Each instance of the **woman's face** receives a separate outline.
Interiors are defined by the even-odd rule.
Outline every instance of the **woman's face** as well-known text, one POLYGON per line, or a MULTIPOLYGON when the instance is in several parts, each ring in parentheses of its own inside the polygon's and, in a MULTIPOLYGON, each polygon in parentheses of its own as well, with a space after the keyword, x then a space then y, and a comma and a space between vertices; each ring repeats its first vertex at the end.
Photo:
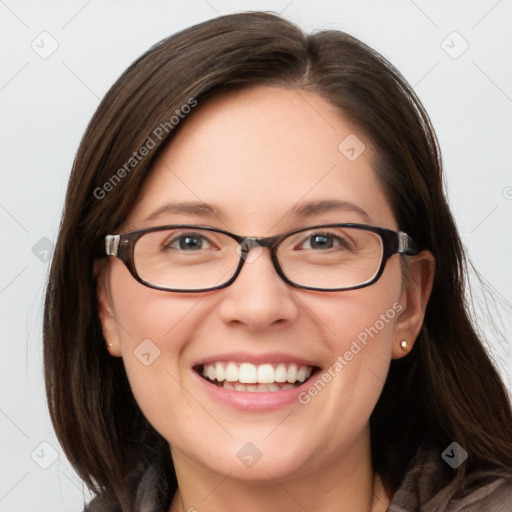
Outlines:
MULTIPOLYGON (((323 469, 339 460, 355 460, 369 453, 369 418, 383 387, 391 358, 400 356, 398 342, 407 337, 406 304, 399 255, 392 256, 378 282, 362 289, 328 293, 296 289, 282 281, 273 268, 268 249, 253 250, 233 285, 208 293, 172 293, 150 289, 137 282, 119 259, 111 257, 99 292, 103 306, 101 317, 112 355, 122 357, 134 395, 145 416, 170 444, 174 460, 243 479, 286 479, 323 469), (275 383, 258 388, 254 383, 244 388, 235 383, 218 386, 202 377, 201 368, 212 365, 210 378, 221 380, 231 362, 230 372, 244 381, 254 373, 275 383), (311 377, 302 384, 296 378, 304 379, 312 371, 311 377), (279 382, 285 375, 293 384, 279 382)), ((156 162, 138 200, 121 231, 173 224, 196 224, 218 227, 240 235, 259 237, 275 235, 303 227, 332 223, 363 223, 397 230, 397 225, 371 164, 375 155, 365 134, 345 120, 336 109, 315 93, 256 86, 200 105, 156 162)))

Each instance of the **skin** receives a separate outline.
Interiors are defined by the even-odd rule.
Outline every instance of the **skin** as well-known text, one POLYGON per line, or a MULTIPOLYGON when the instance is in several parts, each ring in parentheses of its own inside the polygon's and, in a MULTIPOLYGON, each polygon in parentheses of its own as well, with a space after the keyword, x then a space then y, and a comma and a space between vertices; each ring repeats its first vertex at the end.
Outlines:
MULTIPOLYGON (((199 294, 169 293, 150 289, 137 282, 118 258, 110 258, 102 270, 98 288, 102 325, 111 356, 122 357, 136 400, 150 422, 169 443, 180 485, 170 510, 224 511, 377 511, 386 509, 391 499, 372 470, 369 419, 383 387, 391 359, 407 356, 399 342, 406 339, 411 349, 421 327, 433 280, 434 260, 428 251, 411 258, 411 279, 405 287, 399 255, 391 257, 379 282, 358 290, 326 293, 298 290, 284 283, 275 272, 266 249, 251 264, 246 263, 235 283, 225 289, 199 294), (282 352, 313 361, 324 370, 331 366, 365 328, 371 326, 397 302, 403 308, 306 406, 298 403, 271 411, 240 411, 211 399, 190 367, 201 358, 234 351, 255 355, 282 352), (160 349, 160 356, 146 367, 134 355, 135 348, 147 337, 160 349), (248 440, 258 447, 263 457, 249 469, 235 455, 248 440)), ((334 107, 315 93, 258 86, 199 105, 159 158, 121 232, 133 229, 177 223, 206 224, 246 236, 269 236, 305 226, 333 222, 354 222, 399 229, 372 166, 376 154, 364 133, 344 119, 334 107), (369 220, 354 211, 331 211, 304 218, 286 214, 291 208, 303 202, 328 199, 347 200, 366 210, 369 220), (219 216, 167 213, 148 221, 144 219, 169 201, 205 202, 220 210, 219 216), (352 163, 337 148, 350 133, 366 144, 366 150, 352 163)))

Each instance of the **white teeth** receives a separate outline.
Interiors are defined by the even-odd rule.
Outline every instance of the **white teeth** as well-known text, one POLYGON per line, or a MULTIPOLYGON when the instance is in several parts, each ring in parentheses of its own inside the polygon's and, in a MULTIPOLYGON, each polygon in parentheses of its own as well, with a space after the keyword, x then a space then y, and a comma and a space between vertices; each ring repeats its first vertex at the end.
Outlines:
POLYGON ((286 366, 282 363, 277 366, 277 367, 275 371, 275 382, 279 382, 282 383, 286 382, 287 374, 286 366))
POLYGON ((237 364, 229 362, 226 368, 225 375, 225 379, 229 382, 233 382, 238 381, 238 369, 237 364))
MULTIPOLYGON (((225 371, 223 365, 220 363, 216 363, 215 368, 215 370, 216 374, 214 378, 218 381, 221 382, 225 380, 225 371)), ((215 379, 210 379, 213 380, 215 379)))
POLYGON ((250 363, 241 363, 239 370, 239 375, 238 380, 242 383, 249 383, 253 384, 258 382, 257 375, 257 367, 250 363))
POLYGON ((299 366, 293 363, 289 364, 280 363, 276 366, 268 363, 260 365, 255 365, 251 363, 219 362, 203 365, 202 376, 212 381, 216 381, 226 389, 233 389, 237 391, 258 392, 278 391, 291 388, 307 380, 311 374, 313 369, 311 366, 299 366))
POLYGON ((306 379, 308 375, 307 374, 307 368, 303 366, 302 366, 298 369, 297 374, 297 380, 301 382, 304 382, 306 379))
POLYGON ((295 364, 291 364, 288 368, 287 373, 287 382, 292 383, 294 383, 297 379, 297 367, 295 364))
POLYGON ((212 366, 208 366, 207 369, 208 367, 207 375, 210 380, 214 380, 216 377, 216 368, 212 366))
POLYGON ((258 367, 257 372, 257 377, 258 383, 265 384, 269 384, 274 382, 275 380, 274 374, 274 370, 271 364, 263 364, 258 367))

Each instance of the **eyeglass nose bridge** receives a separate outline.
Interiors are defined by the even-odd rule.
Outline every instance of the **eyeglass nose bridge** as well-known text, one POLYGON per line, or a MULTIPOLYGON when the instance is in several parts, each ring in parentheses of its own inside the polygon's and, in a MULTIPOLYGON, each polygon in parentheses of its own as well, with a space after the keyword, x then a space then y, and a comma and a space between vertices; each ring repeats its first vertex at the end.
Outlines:
POLYGON ((268 249, 271 262, 278 277, 288 284, 292 284, 282 271, 279 261, 277 260, 276 249, 279 243, 283 238, 282 234, 277 236, 265 237, 239 237, 236 251, 240 258, 240 260, 234 275, 227 285, 231 285, 238 277, 245 263, 251 264, 259 258, 263 252, 264 247, 268 249))
MULTIPOLYGON (((246 261, 251 250, 255 249, 259 249, 257 256, 252 259, 253 262, 263 251, 263 248, 268 248, 271 254, 272 261, 274 262, 274 266, 279 267, 279 265, 276 260, 276 256, 275 252, 277 247, 282 239, 286 237, 282 235, 275 235, 277 236, 263 237, 238 237, 237 241, 239 244, 237 248, 237 252, 242 259, 246 261)), ((280 270, 278 267, 276 270, 280 270)))
POLYGON ((261 238, 251 237, 245 237, 238 240, 239 244, 237 247, 236 251, 241 260, 241 266, 244 263, 253 263, 263 252, 263 248, 268 248, 271 253, 271 258, 274 263, 274 266, 276 266, 274 253, 275 237, 265 237, 261 238))
POLYGON ((251 237, 246 237, 240 242, 239 249, 241 253, 248 254, 251 249, 265 247, 267 244, 261 242, 265 239, 259 239, 251 237))
POLYGON ((287 235, 274 235, 276 236, 264 237, 249 237, 251 236, 244 237, 238 236, 236 238, 240 245, 238 250, 242 252, 247 253, 254 248, 267 248, 273 253, 279 244, 287 235))

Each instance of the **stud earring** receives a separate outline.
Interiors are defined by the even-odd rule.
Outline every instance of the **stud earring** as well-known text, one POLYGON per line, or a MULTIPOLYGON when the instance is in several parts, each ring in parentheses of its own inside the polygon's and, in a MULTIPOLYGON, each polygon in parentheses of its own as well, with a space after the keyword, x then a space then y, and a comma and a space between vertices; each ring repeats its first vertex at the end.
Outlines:
POLYGON ((402 340, 400 343, 401 348, 405 351, 409 350, 408 349, 407 341, 406 340, 402 340))
POLYGON ((112 343, 108 343, 107 347, 108 346, 110 348, 113 346, 112 343))

